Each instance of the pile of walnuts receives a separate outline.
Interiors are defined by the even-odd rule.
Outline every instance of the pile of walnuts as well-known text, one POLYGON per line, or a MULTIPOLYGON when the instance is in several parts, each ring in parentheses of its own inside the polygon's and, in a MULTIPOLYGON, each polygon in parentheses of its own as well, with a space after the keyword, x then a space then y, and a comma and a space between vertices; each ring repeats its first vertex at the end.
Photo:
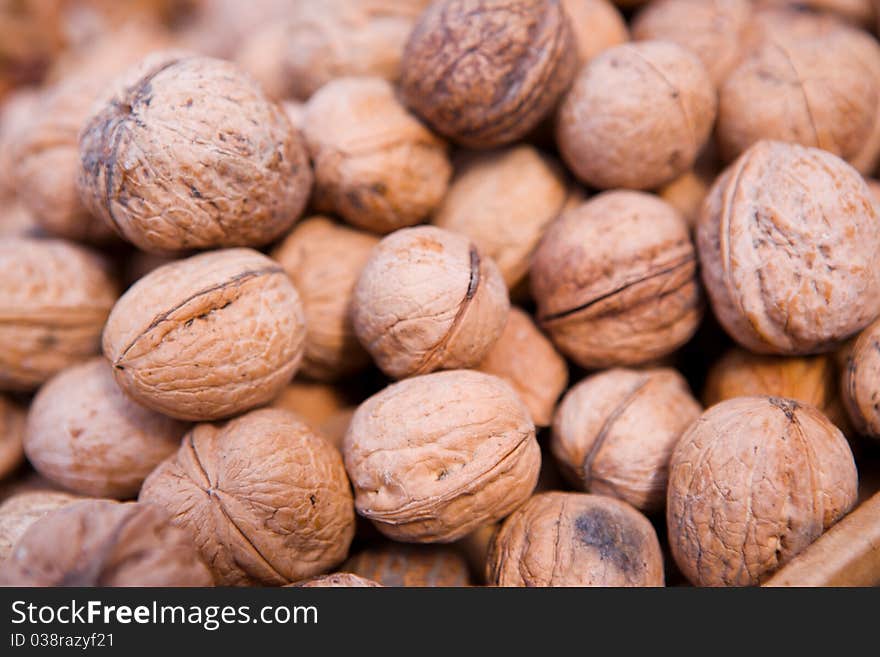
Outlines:
POLYGON ((880 44, 874 34, 880 5, 869 0, 263 0, 49 1, 14 3, 0 13, 0 584, 35 586, 632 586, 761 584, 852 510, 860 496, 858 471, 880 467, 880 317, 880 182, 880 44))

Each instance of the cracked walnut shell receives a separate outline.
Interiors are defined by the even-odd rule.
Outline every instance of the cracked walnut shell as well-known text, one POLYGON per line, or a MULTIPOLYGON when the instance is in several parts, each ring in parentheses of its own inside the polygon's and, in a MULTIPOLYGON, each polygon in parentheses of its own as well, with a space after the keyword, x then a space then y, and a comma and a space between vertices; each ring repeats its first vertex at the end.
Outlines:
POLYGON ((283 234, 303 211, 313 180, 304 143, 280 106, 267 99, 257 83, 226 61, 177 53, 157 53, 122 75, 114 84, 115 90, 86 122, 79 141, 81 165, 78 181, 79 193, 87 208, 110 224, 129 241, 146 251, 174 251, 197 248, 264 245, 283 234))
POLYGON ((136 282, 117 303, 109 317, 103 335, 104 354, 112 363, 117 384, 138 403, 173 418, 198 421, 224 418, 272 401, 292 378, 302 358, 305 336, 305 319, 299 295, 280 264, 251 249, 229 249, 205 253, 161 266, 136 282))
POLYGON ((383 372, 397 379, 441 369, 467 368, 478 365, 503 332, 509 309, 507 290, 498 268, 492 260, 483 256, 467 237, 432 226, 422 226, 397 231, 383 239, 373 250, 356 284, 352 308, 352 317, 356 335, 383 372))
POLYGON ((671 458, 667 508, 668 536, 673 557, 684 575, 694 584, 707 586, 741 586, 757 584, 800 552, 851 509, 857 498, 857 473, 852 454, 844 436, 815 407, 776 397, 740 397, 714 405, 683 435, 671 458))
POLYGON ((326 572, 344 560, 354 533, 355 519, 350 488, 339 452, 288 411, 262 408, 220 425, 199 424, 186 436, 178 453, 161 464, 144 483, 139 500, 156 503, 171 512, 174 523, 192 532, 197 548, 211 570, 218 585, 284 585, 326 572))
POLYGON ((830 350, 880 315, 880 268, 876 257, 880 250, 880 220, 868 187, 857 171, 829 152, 788 143, 764 141, 754 145, 718 178, 706 199, 696 233, 702 277, 716 317, 731 337, 754 353, 807 354, 830 350))
POLYGON ((424 375, 393 384, 361 404, 352 419, 343 446, 346 468, 354 486, 357 512, 372 521, 381 532, 392 539, 408 542, 451 542, 488 523, 504 517, 526 500, 536 485, 541 459, 533 424, 525 407, 508 383, 494 376, 465 369, 424 375))

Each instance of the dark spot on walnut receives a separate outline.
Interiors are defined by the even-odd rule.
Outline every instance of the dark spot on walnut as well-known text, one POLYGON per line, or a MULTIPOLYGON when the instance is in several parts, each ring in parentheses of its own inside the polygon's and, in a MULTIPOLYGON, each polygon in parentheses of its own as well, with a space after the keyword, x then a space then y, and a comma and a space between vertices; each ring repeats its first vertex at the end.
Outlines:
POLYGON ((645 566, 639 557, 642 552, 642 536, 627 525, 620 523, 615 515, 604 509, 596 507, 581 514, 575 521, 576 536, 584 544, 597 550, 602 560, 608 562, 628 576, 634 576, 645 566))

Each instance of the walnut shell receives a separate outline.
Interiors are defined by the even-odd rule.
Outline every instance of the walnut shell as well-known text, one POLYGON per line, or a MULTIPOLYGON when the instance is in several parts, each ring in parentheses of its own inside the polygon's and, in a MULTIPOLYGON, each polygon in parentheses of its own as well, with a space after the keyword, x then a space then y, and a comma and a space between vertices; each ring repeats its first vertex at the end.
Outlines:
POLYGON ((422 226, 398 231, 384 238, 373 250, 356 284, 352 305, 352 318, 356 335, 383 372, 395 378, 427 373, 435 370, 477 366, 487 354, 503 331, 509 309, 507 291, 498 268, 492 260, 484 256, 468 238, 433 226, 422 226))
POLYGON ((837 17, 861 25, 870 26, 875 18, 875 8, 872 4, 872 0, 756 0, 759 7, 789 7, 799 10, 806 8, 819 12, 828 12, 833 14, 837 17))
POLYGON ((659 587, 664 585, 663 560, 657 535, 648 519, 625 503, 609 497, 576 493, 549 492, 535 495, 503 523, 492 544, 487 565, 487 576, 490 584, 507 587, 576 587, 591 586, 614 587, 659 587))
POLYGON ((803 354, 828 351, 880 315, 880 270, 876 262, 880 247, 880 222, 871 194, 860 175, 842 160, 824 151, 788 143, 764 141, 753 146, 720 176, 707 197, 696 232, 702 277, 716 316, 725 329, 739 344, 756 353, 803 354))
POLYGON ((24 410, 4 396, 0 396, 0 480, 13 473, 20 466, 24 459, 23 442, 25 430, 25 422, 26 414, 24 410))
POLYGON ((604 50, 628 41, 629 32, 622 16, 612 3, 607 0, 561 0, 561 4, 568 18, 578 50, 578 64, 582 66, 604 50))
POLYGON ((665 504, 670 456, 682 434, 703 410, 692 395, 684 378, 674 370, 667 368, 641 370, 612 369, 587 377, 566 393, 554 417, 551 449, 561 469, 573 486, 585 491, 619 498, 646 512, 661 510, 665 504))
POLYGON ((139 500, 158 504, 172 512, 174 524, 187 528, 194 535, 197 548, 211 570, 218 585, 286 584, 317 575, 339 564, 345 558, 354 533, 355 521, 351 492, 339 452, 288 411, 261 408, 222 425, 199 424, 186 436, 178 453, 161 464, 144 483, 139 500))
POLYGON ((676 209, 685 220, 691 230, 695 227, 699 219, 703 203, 713 180, 692 169, 661 188, 657 192, 658 196, 676 209))
POLYGON ((183 424, 142 407, 127 398, 115 383, 111 367, 105 359, 98 357, 85 363, 68 368, 49 381, 40 389, 29 410, 24 447, 29 460, 36 470, 48 479, 74 492, 90 496, 124 499, 136 496, 144 480, 157 465, 177 450, 187 427, 183 424))
POLYGON ((424 221, 440 202, 446 192, 451 170, 445 144, 424 127, 396 98, 394 88, 384 79, 372 77, 336 79, 323 87, 307 103, 302 130, 315 168, 315 190, 313 205, 322 211, 335 212, 354 226, 379 233, 386 233, 424 221))
POLYGON ((343 409, 347 403, 346 397, 339 388, 323 383, 317 383, 295 380, 288 384, 276 398, 270 403, 271 407, 290 411, 298 415, 309 425, 317 427, 329 419, 337 412, 343 409))
POLYGON ((369 365, 370 357, 357 340, 351 318, 350 311, 355 284, 373 248, 379 241, 378 237, 337 224, 325 217, 315 216, 299 223, 272 254, 289 275, 301 296, 308 329, 301 372, 307 377, 321 381, 333 381, 356 373, 369 365))
POLYGON ((353 573, 376 582, 385 587, 464 587, 472 583, 467 563, 455 548, 446 546, 408 545, 389 543, 382 546, 363 550, 349 559, 343 567, 353 573))
POLYGON ((767 397, 742 397, 722 402, 708 409, 681 438, 671 459, 667 509, 668 536, 673 557, 684 575, 695 585, 755 585, 796 555, 851 509, 857 498, 857 474, 852 454, 844 436, 814 407, 783 398, 767 397))
POLYGON ((693 335, 701 319, 703 306, 694 249, 686 223, 671 206, 654 196, 639 192, 615 191, 604 193, 561 216, 547 231, 534 257, 531 273, 532 293, 538 305, 537 321, 560 350, 583 367, 592 368, 645 363, 667 355, 682 345, 693 335))
POLYGON ((500 377, 511 385, 527 408, 534 423, 541 428, 550 425, 557 400, 568 384, 568 370, 565 360, 557 353, 552 344, 540 331, 527 313, 517 308, 511 308, 504 331, 489 353, 476 368, 480 371, 500 377))
POLYGON ((101 331, 117 296, 116 286, 107 273, 104 262, 90 251, 63 241, 19 238, 0 239, 0 390, 33 390, 61 370, 98 353, 101 331))
POLYGON ((86 207, 142 250, 167 251, 224 246, 256 246, 270 242, 285 232, 304 210, 312 181, 306 150, 297 131, 292 128, 281 107, 268 100, 255 82, 229 62, 177 53, 162 53, 149 57, 119 78, 114 92, 86 122, 79 143, 81 166, 78 178, 79 193, 86 207))
POLYGON ((614 188, 651 189, 669 182, 692 167, 712 128, 716 111, 715 91, 707 72, 696 55, 671 42, 647 41, 618 46, 605 51, 590 62, 580 73, 561 104, 556 127, 556 139, 561 155, 572 171, 583 183, 602 189, 614 188))
POLYGON ((877 349, 880 344, 880 321, 876 321, 859 334, 848 354, 846 366, 841 378, 841 393, 848 415, 857 431, 874 438, 880 438, 880 406, 878 406, 878 396, 880 389, 878 374, 880 370, 880 354, 877 349))
POLYGON ((116 381, 134 400, 165 415, 186 420, 211 420, 230 416, 272 401, 290 380, 302 359, 305 335, 304 313, 299 295, 281 266, 267 257, 249 249, 229 249, 198 255, 161 266, 134 284, 113 308, 103 334, 104 353, 113 365, 116 381))
POLYGON ((359 514, 371 520, 382 533, 395 540, 411 542, 451 542, 488 523, 504 517, 528 498, 537 481, 541 458, 533 424, 527 410, 509 384, 496 377, 466 369, 425 375, 396 383, 365 401, 356 411, 345 437, 343 451, 346 467, 355 491, 355 504, 359 514))
POLYGON ((4 564, 3 584, 18 586, 128 587, 210 586, 212 581, 209 571, 199 559, 188 534, 171 525, 167 514, 157 506, 135 503, 123 503, 107 500, 83 500, 66 505, 47 514, 32 524, 17 542, 9 558, 4 564))
POLYGON ((457 173, 448 193, 432 219, 433 225, 469 236, 482 254, 492 258, 498 266, 508 287, 512 289, 525 278, 529 268, 531 256, 549 224, 561 213, 569 195, 563 172, 550 160, 530 145, 519 145, 507 149, 484 154, 468 161, 457 173))
POLYGON ((400 85, 402 100, 438 132, 465 146, 476 148, 492 147, 514 142, 528 133, 549 113, 571 82, 578 64, 578 47, 568 19, 560 3, 555 0, 439 0, 432 3, 417 21, 404 50, 400 85))
POLYGON ((0 198, 11 201, 17 194, 15 175, 15 171, 17 164, 12 152, 17 139, 36 113, 43 96, 37 87, 21 87, 0 100, 0 198))
POLYGON ((294 586, 306 588, 310 587, 323 588, 355 588, 382 587, 382 585, 372 580, 361 577, 352 573, 340 572, 314 578, 300 583, 294 586))
POLYGON ((23 492, 13 495, 0 504, 0 565, 10 556, 15 544, 31 524, 48 513, 80 499, 76 496, 67 493, 43 490, 36 490, 23 492))

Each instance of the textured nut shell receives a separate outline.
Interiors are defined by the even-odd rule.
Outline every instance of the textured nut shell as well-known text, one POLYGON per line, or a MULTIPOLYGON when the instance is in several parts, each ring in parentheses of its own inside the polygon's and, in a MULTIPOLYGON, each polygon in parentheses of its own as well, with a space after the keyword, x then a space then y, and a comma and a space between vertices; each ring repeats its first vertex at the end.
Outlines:
POLYGON ((49 513, 32 524, 17 542, 7 562, 0 580, 16 586, 77 586, 81 587, 148 586, 210 586, 212 581, 209 571, 199 559, 188 534, 171 525, 166 512, 154 506, 135 503, 120 503, 108 500, 84 500, 72 503, 49 513))
POLYGON ((400 86, 403 100, 438 132, 468 147, 484 148, 510 143, 527 134, 554 106, 573 78, 578 62, 578 50, 573 31, 560 3, 554 0, 439 0, 430 5, 417 22, 404 49, 400 86))
POLYGON ((42 387, 30 407, 24 446, 28 459, 35 469, 48 479, 70 490, 88 496, 124 499, 136 496, 145 478, 161 462, 177 450, 186 425, 139 406, 124 395, 114 380, 111 365, 100 357, 64 370, 42 387))
POLYGON ((398 378, 444 369, 476 366, 487 354, 503 331, 509 309, 507 290, 498 268, 492 260, 483 256, 469 239, 458 234, 431 226, 399 230, 386 237, 375 247, 356 284, 352 308, 352 317, 356 335, 381 369, 390 376, 398 378))
POLYGON ((481 526, 504 517, 527 499, 536 485, 541 458, 533 424, 525 407, 509 385, 497 377, 473 371, 458 370, 431 374, 396 383, 364 402, 354 415, 344 441, 345 464, 355 491, 355 503, 359 514, 373 521, 382 533, 396 540, 415 542, 451 542, 481 526))
POLYGON ((344 565, 345 569, 364 577, 377 582, 386 587, 467 587, 471 582, 467 564, 463 557, 453 548, 445 546, 416 546, 389 543, 383 546, 367 549, 350 558, 344 565))
POLYGON ((652 189, 670 181, 690 169, 709 136, 716 113, 715 90, 700 60, 688 50, 669 42, 649 41, 618 46, 602 52, 582 70, 560 106, 556 129, 557 144, 564 159, 572 171, 581 181, 598 188, 652 189))
POLYGON ((504 331, 487 356, 476 369, 502 378, 511 385, 527 408, 534 423, 541 428, 550 425, 557 400, 568 384, 568 370, 564 359, 557 353, 552 344, 540 331, 527 313, 517 308, 511 308, 504 331))
POLYGON ((143 250, 164 251, 223 246, 254 246, 268 243, 282 234, 298 218, 304 207, 313 181, 304 144, 280 107, 267 99, 257 84, 230 63, 204 57, 162 53, 149 57, 117 80, 115 93, 87 120, 79 141, 81 168, 78 180, 80 196, 88 209, 115 227, 127 239, 143 250))
POLYGON ((113 365, 116 381, 136 402, 170 416, 191 421, 223 418, 269 402, 278 395, 294 374, 302 357, 305 337, 304 314, 298 293, 279 264, 251 249, 229 249, 202 254, 163 265, 135 283, 117 303, 106 324, 103 339, 104 353, 113 365))
POLYGON ((503 523, 492 544, 487 565, 487 574, 490 584, 507 587, 664 586, 663 560, 656 533, 648 520, 627 504, 609 497, 572 493, 549 492, 535 495, 503 523))
POLYGON ((26 414, 24 410, 4 397, 0 395, 0 480, 16 470, 24 459, 23 444, 26 414))
POLYGON ((380 233, 386 233, 424 221, 437 206, 446 192, 451 170, 445 144, 424 127, 396 98, 394 88, 385 80, 373 77, 337 79, 326 85, 308 101, 303 124, 303 132, 315 169, 315 186, 314 205, 322 211, 335 212, 355 226, 380 233))
POLYGON ((685 380, 675 370, 663 368, 640 370, 613 369, 585 378, 565 395, 554 418, 551 448, 563 472, 574 486, 585 491, 619 498, 646 512, 663 509, 666 499, 669 461, 674 448, 685 429, 700 416, 702 409, 692 395, 685 380))
POLYGON ((661 40, 673 42, 689 50, 699 57, 716 87, 721 84, 740 59, 743 37, 752 16, 752 5, 750 0, 659 0, 650 4, 638 14, 632 26, 633 38, 637 40, 661 40))
POLYGON ((319 577, 302 582, 296 585, 302 587, 329 588, 355 588, 380 587, 383 585, 351 573, 341 572, 319 577))
POLYGON ((703 307, 695 254, 686 223, 671 206, 653 196, 638 192, 607 192, 564 214, 549 228, 535 255, 530 275, 533 295, 538 305, 538 322, 562 352, 584 367, 595 368, 648 362, 671 353, 690 338, 699 324, 703 307))
POLYGON ((103 261, 87 250, 62 241, 8 238, 0 241, 0 390, 32 390, 61 370, 98 352, 102 327, 116 299, 117 292, 105 269, 103 261))
POLYGON ((703 280, 717 318, 728 333, 743 346, 756 353, 801 354, 832 350, 838 342, 857 332, 880 314, 880 269, 876 260, 880 249, 880 223, 871 193, 857 172, 840 159, 824 151, 791 144, 764 141, 750 148, 716 181, 705 202, 696 236, 703 280))
POLYGON ((797 554, 853 507, 857 494, 857 474, 851 452, 843 435, 814 407, 776 397, 746 397, 724 401, 710 408, 682 437, 671 459, 667 507, 668 536, 673 556, 683 574, 696 585, 755 585, 797 554))
POLYGON ((577 47, 580 66, 591 60, 599 53, 611 47, 629 41, 629 33, 626 23, 618 10, 607 0, 561 0, 561 4, 568 17, 577 47))
POLYGON ((858 432, 880 439, 880 406, 877 401, 880 394, 880 347, 880 321, 873 323, 862 332, 855 341, 846 361, 846 367, 841 378, 841 393, 849 416, 858 432))
POLYGON ((160 465, 143 484, 140 501, 154 502, 171 511, 175 524, 186 527, 194 536, 197 547, 218 585, 288 584, 327 571, 344 560, 354 533, 355 520, 350 489, 339 452, 288 411, 262 408, 221 425, 199 424, 185 437, 179 452, 160 465))
POLYGON ((514 288, 527 275, 531 256, 547 227, 561 212, 569 197, 566 182, 559 168, 530 145, 520 145, 511 148, 479 156, 466 163, 457 174, 446 196, 432 219, 432 223, 442 228, 466 235, 472 239, 481 253, 493 259, 500 269, 508 288, 514 288))
POLYGON ((40 490, 17 493, 10 497, 0 505, 0 566, 9 557, 15 544, 31 524, 49 512, 80 499, 76 496, 61 492, 40 490))
POLYGON ((364 369, 370 362, 369 356, 357 340, 351 320, 350 310, 355 284, 373 248, 380 238, 335 223, 326 217, 313 217, 299 223, 272 254, 289 275, 301 297, 308 329, 301 372, 308 378, 325 381, 333 381, 364 369))

